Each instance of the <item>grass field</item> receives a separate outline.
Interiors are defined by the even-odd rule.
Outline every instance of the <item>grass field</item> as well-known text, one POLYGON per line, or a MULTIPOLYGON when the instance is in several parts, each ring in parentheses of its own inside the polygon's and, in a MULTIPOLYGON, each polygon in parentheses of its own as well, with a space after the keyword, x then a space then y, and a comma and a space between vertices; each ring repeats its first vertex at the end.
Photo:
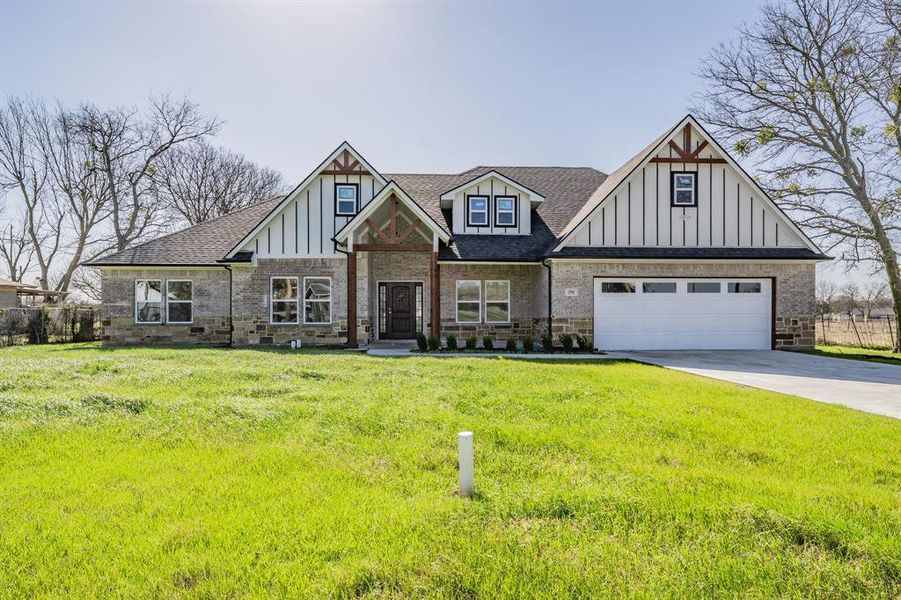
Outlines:
POLYGON ((824 345, 818 344, 815 350, 810 353, 824 356, 883 363, 901 366, 901 355, 893 353, 889 350, 864 348, 848 346, 830 345, 824 345))
POLYGON ((898 597, 901 592, 901 421, 636 364, 619 362, 533 362, 494 359, 374 358, 355 354, 211 349, 100 349, 90 344, 0 349, 0 597, 89 596, 489 597, 786 595, 898 597), (456 498, 456 433, 465 428, 475 432, 477 498, 456 498))

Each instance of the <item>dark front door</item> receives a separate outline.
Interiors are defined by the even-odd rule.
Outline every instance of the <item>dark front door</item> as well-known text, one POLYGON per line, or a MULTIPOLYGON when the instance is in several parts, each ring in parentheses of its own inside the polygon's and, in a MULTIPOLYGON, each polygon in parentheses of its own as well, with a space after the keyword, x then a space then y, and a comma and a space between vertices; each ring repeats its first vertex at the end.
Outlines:
POLYGON ((383 283, 386 289, 385 300, 386 317, 384 337, 388 339, 411 339, 416 337, 416 283, 383 283))

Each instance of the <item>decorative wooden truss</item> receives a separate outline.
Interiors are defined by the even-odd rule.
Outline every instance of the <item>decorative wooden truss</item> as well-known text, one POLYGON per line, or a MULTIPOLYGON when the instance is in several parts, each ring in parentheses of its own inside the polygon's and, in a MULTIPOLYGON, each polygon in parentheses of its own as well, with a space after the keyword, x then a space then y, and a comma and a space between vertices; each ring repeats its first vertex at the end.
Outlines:
POLYGON ((355 159, 346 148, 342 154, 335 158, 329 169, 323 170, 320 174, 331 175, 372 175, 366 169, 362 167, 359 161, 355 159))
POLYGON ((675 151, 678 156, 670 157, 655 157, 651 158, 650 162, 655 163, 687 163, 710 164, 724 164, 727 160, 720 158, 701 158, 700 154, 708 145, 708 141, 702 141, 694 151, 691 150, 692 141, 691 136, 691 124, 686 124, 683 129, 683 142, 681 147, 673 140, 669 140, 669 147, 675 151))

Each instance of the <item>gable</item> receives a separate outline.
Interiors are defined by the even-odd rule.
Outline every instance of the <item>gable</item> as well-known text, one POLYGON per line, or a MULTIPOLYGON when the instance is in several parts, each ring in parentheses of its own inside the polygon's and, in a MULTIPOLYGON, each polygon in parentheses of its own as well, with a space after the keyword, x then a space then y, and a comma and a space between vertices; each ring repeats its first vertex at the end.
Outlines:
POLYGON ((546 199, 538 192, 496 171, 491 170, 459 185, 441 195, 441 206, 451 210, 452 220, 452 231, 456 234, 486 234, 527 235, 531 234, 531 211, 546 199), (473 224, 468 217, 468 206, 471 198, 480 198, 485 200, 487 212, 487 223, 480 225, 473 224), (513 224, 501 224, 497 222, 496 211, 500 198, 512 200, 513 210, 513 224))
POLYGON ((769 248, 806 248, 819 253, 818 249, 765 193, 692 117, 688 116, 611 175, 568 226, 556 248, 612 246, 618 247, 769 248), (672 199, 673 172, 695 172, 697 202, 695 206, 674 206, 672 199))
POLYGON ((358 211, 366 206, 387 183, 384 177, 379 173, 348 143, 344 142, 334 151, 277 206, 259 222, 250 231, 228 254, 229 259, 239 252, 253 252, 256 258, 307 257, 328 257, 339 256, 335 249, 332 239, 354 216, 341 216, 336 209, 336 186, 343 184, 353 185, 357 189, 358 211))

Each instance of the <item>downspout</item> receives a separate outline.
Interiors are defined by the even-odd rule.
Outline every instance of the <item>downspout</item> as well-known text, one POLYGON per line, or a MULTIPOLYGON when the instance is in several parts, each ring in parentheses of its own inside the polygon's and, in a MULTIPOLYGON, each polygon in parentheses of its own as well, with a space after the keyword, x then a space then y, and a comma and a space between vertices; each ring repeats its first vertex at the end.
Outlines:
POLYGON ((224 268, 229 272, 229 308, 228 312, 229 324, 228 346, 232 347, 234 343, 233 334, 234 330, 233 321, 233 273, 230 265, 224 265, 224 268))
POLYGON ((550 264, 548 264, 547 259, 543 259, 542 264, 548 271, 548 289, 547 293, 548 311, 547 315, 548 327, 548 335, 553 335, 552 332, 552 272, 550 264))

